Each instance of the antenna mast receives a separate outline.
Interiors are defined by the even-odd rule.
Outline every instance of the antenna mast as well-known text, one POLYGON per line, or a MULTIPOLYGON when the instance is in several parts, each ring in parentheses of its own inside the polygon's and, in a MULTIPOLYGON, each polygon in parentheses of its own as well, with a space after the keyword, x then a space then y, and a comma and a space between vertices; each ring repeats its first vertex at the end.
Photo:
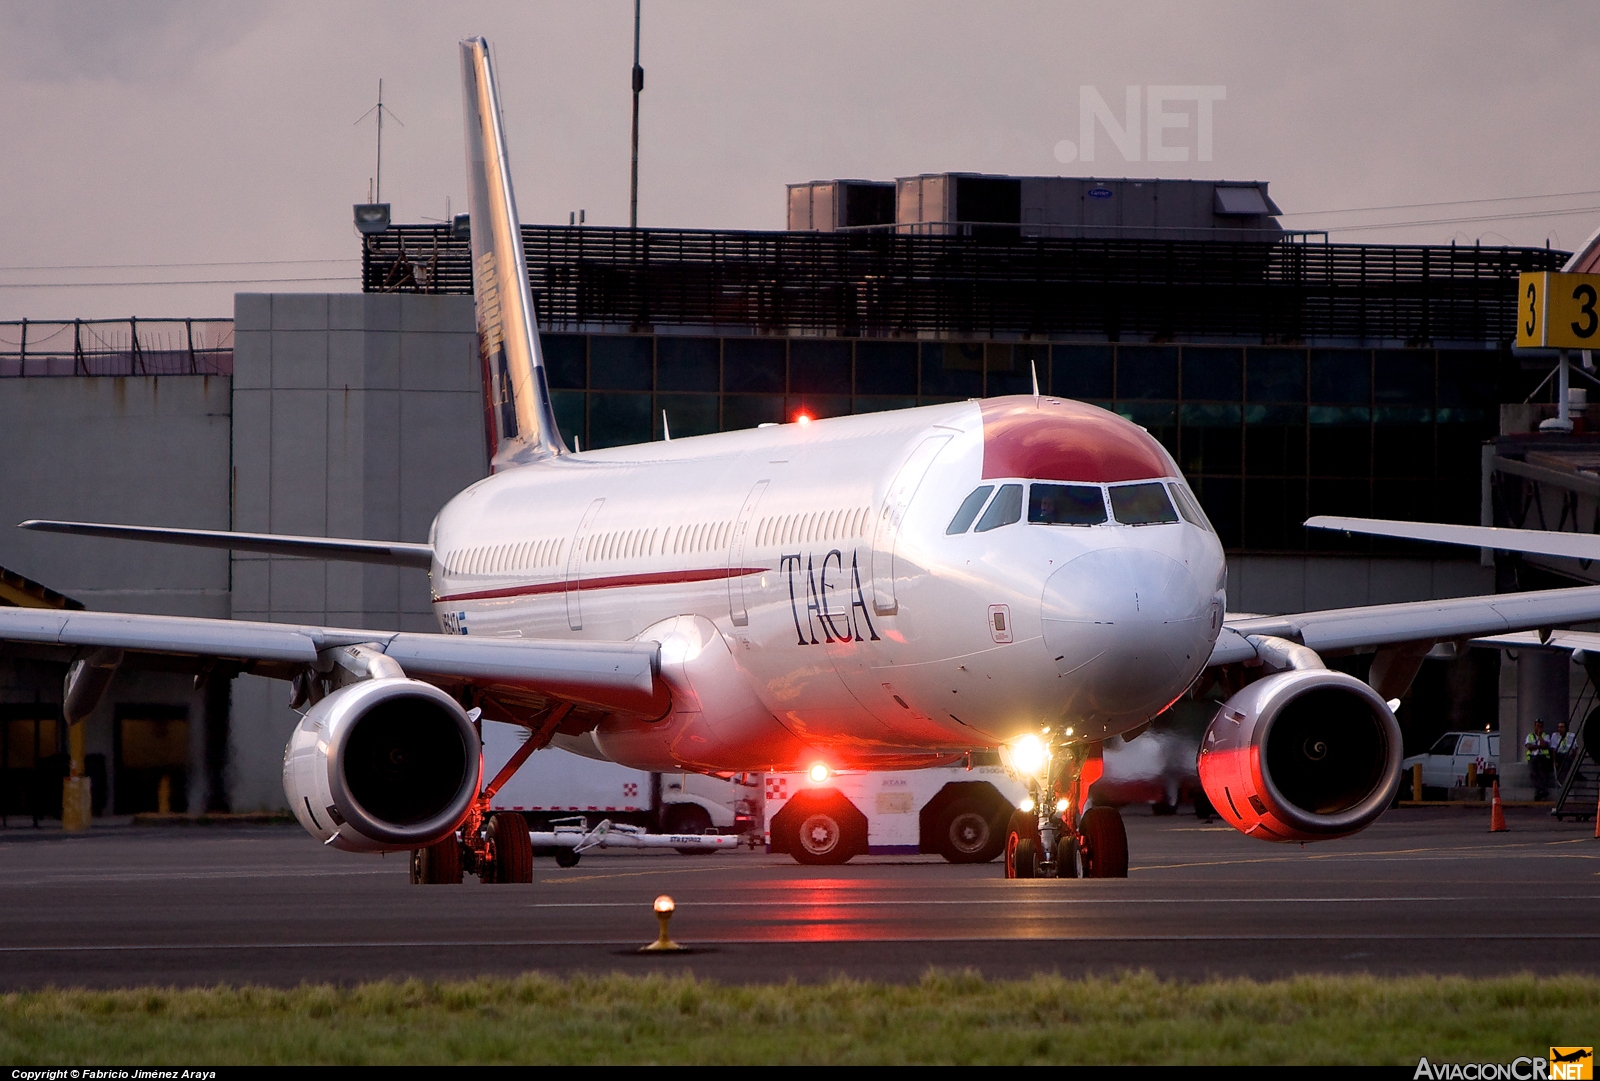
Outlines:
POLYGON ((640 94, 644 85, 644 72, 640 64, 640 8, 641 0, 635 0, 634 60, 632 70, 632 151, 630 197, 630 229, 637 229, 638 162, 639 118, 640 94))
POLYGON ((376 193, 369 193, 369 202, 381 202, 382 132, 385 112, 392 119, 404 126, 403 122, 389 109, 383 103, 383 81, 380 77, 378 87, 378 97, 376 105, 365 112, 355 123, 359 124, 375 113, 377 118, 377 153, 376 176, 376 193))

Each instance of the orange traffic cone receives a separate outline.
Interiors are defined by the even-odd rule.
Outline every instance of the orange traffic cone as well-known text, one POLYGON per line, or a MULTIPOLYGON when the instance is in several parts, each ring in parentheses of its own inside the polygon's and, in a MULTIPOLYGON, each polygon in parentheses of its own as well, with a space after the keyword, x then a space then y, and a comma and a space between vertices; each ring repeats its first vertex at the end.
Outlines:
POLYGON ((1498 780, 1494 782, 1491 810, 1491 817, 1490 832, 1506 832, 1507 828, 1502 805, 1498 780))
POLYGON ((1600 840, 1600 800, 1597 800, 1597 807, 1595 821, 1595 838, 1600 840))

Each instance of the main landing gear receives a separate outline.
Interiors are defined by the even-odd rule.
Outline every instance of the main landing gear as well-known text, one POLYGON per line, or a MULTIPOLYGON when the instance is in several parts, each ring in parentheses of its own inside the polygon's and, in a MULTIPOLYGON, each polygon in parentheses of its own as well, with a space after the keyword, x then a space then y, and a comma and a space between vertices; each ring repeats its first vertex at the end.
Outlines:
POLYGON ((1081 746, 1056 749, 1041 776, 1028 780, 1029 794, 1010 818, 1005 848, 1005 877, 1022 879, 1067 877, 1078 878, 1125 878, 1128 873, 1128 847, 1125 829, 1117 808, 1102 806, 1084 808, 1089 787, 1100 777, 1103 767, 1098 744, 1090 752, 1081 746))
MULTIPOLYGON (((479 794, 458 831, 430 846, 412 851, 410 877, 412 884, 460 884, 465 873, 475 873, 483 884, 528 884, 532 882, 533 850, 526 819, 518 812, 490 810, 493 798, 502 786, 543 742, 530 737, 479 794)), ((556 709, 552 715, 558 721, 568 707, 556 709)))
POLYGON ((475 811, 459 832, 430 846, 412 851, 410 877, 412 884, 460 884, 466 872, 476 874, 482 884, 527 884, 532 882, 534 856, 526 820, 516 812, 498 812, 485 817, 475 811))

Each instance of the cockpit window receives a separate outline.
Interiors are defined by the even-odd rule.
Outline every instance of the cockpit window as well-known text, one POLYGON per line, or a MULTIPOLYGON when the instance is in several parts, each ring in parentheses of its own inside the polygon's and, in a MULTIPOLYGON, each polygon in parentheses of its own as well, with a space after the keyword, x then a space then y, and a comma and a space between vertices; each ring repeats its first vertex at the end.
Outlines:
POLYGON ((1097 486, 1035 483, 1031 485, 1028 518, 1028 522, 1051 525, 1091 525, 1104 523, 1107 519, 1102 490, 1097 486))
POLYGON ((994 490, 994 485, 982 485, 969 494, 962 503, 946 530, 946 535, 955 535, 964 533, 969 529, 988 497, 994 490))
POLYGON ((1215 531, 1190 492, 1182 483, 1174 482, 1169 485, 1178 508, 1183 517, 1192 524, 1212 532, 1215 531))
POLYGON ((982 532, 1020 521, 1023 498, 1023 486, 1019 484, 1004 484, 1000 489, 977 524, 975 532, 982 532))
POLYGON ((1128 525, 1175 523, 1180 519, 1166 493, 1165 486, 1157 482, 1113 486, 1109 489, 1113 513, 1118 522, 1128 525))

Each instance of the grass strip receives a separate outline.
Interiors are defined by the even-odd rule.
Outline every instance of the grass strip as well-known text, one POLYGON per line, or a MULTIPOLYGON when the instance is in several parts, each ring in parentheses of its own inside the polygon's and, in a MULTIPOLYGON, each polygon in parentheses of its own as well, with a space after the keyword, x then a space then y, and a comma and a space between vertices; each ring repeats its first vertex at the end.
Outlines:
POLYGON ((1600 1028, 1600 980, 1588 977, 1443 977, 1303 976, 1269 983, 1235 979, 1188 984, 1137 973, 1108 977, 988 980, 970 972, 931 971, 913 985, 839 979, 822 984, 726 985, 685 975, 485 978, 466 982, 382 981, 351 986, 307 985, 287 990, 245 986, 202 989, 49 990, 0 996, 0 1060, 15 1066, 209 1066, 243 1064, 783 1063, 1337 1064, 1414 1065, 1423 1054, 1432 1062, 1508 1061, 1520 1055, 1544 1055, 1550 1045, 1592 1043, 1600 1028))

